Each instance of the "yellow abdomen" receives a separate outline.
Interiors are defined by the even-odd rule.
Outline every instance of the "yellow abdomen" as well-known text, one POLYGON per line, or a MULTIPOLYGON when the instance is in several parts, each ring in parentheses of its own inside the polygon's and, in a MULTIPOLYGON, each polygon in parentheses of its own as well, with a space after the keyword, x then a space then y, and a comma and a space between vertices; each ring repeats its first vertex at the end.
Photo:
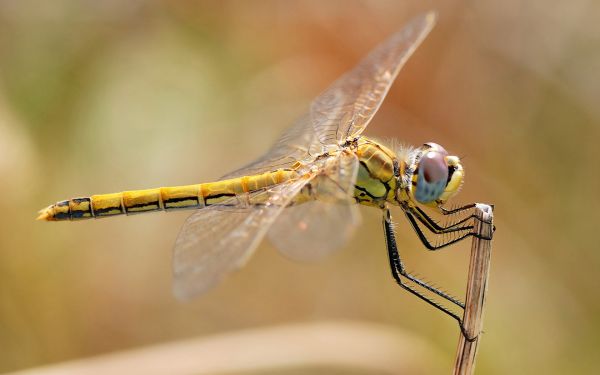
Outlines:
POLYGON ((39 220, 53 221, 70 220, 78 220, 125 214, 131 214, 163 210, 188 209, 197 209, 222 203, 236 197, 242 200, 244 194, 260 190, 298 177, 298 173, 290 169, 281 169, 272 172, 209 183, 172 187, 164 187, 152 189, 128 191, 118 193, 95 195, 88 197, 75 198, 58 202, 40 211, 39 220))

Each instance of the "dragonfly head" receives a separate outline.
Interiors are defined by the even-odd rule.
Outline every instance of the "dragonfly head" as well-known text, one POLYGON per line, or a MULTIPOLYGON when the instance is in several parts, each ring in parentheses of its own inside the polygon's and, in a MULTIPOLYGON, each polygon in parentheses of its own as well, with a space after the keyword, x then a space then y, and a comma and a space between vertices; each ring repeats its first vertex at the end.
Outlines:
POLYGON ((447 151, 440 145, 433 143, 426 143, 417 150, 417 154, 415 158, 415 165, 410 192, 411 196, 418 202, 425 205, 435 207, 443 204, 457 193, 462 185, 464 173, 463 168, 458 157, 449 155, 447 151))

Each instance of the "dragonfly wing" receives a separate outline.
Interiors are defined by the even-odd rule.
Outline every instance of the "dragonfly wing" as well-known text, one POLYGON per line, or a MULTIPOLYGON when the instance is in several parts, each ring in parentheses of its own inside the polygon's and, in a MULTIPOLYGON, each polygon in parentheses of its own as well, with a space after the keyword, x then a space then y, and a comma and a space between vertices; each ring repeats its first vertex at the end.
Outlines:
POLYGON ((324 145, 336 145, 350 137, 359 136, 366 127, 380 106, 401 68, 427 35, 435 23, 436 18, 435 13, 431 12, 414 19, 398 32, 394 34, 368 54, 356 67, 342 76, 312 102, 311 107, 311 117, 318 140, 324 145))
POLYGON ((232 178, 262 173, 282 168, 290 168, 298 161, 311 162, 311 155, 317 155, 321 151, 319 142, 317 141, 312 123, 308 114, 298 119, 298 120, 280 136, 273 146, 262 156, 253 162, 245 166, 222 177, 222 179, 232 178))
POLYGON ((271 225, 299 191, 309 182, 311 178, 300 178, 259 192, 251 193, 250 200, 265 202, 259 205, 243 205, 238 202, 244 200, 234 197, 217 205, 207 207, 199 210, 187 219, 176 241, 173 260, 174 282, 174 292, 177 297, 187 299, 206 291, 218 283, 231 271, 244 265, 247 260, 256 248, 271 225))
POLYGON ((341 248, 349 241, 360 222, 360 214, 357 206, 340 202, 323 202, 313 201, 286 208, 279 218, 269 231, 269 240, 280 252, 290 259, 298 261, 314 261, 319 260, 341 248))
POLYGON ((269 238, 273 245, 289 258, 302 261, 311 261, 318 260, 344 246, 351 237, 360 222, 360 214, 356 203, 353 197, 354 185, 358 168, 358 162, 355 155, 350 153, 343 153, 338 157, 325 159, 322 166, 322 173, 314 178, 311 184, 311 188, 316 190, 316 200, 288 207, 283 211, 278 219, 269 230, 269 238))
POLYGON ((282 134, 273 146, 259 159, 243 167, 224 176, 223 179, 238 177, 266 172, 281 168, 290 168, 300 161, 307 165, 330 146, 339 146, 346 138, 360 135, 380 106, 397 74, 410 56, 433 27, 436 17, 434 13, 428 13, 415 19, 397 33, 377 47, 352 70, 342 76, 312 102, 309 113, 304 115, 282 134))

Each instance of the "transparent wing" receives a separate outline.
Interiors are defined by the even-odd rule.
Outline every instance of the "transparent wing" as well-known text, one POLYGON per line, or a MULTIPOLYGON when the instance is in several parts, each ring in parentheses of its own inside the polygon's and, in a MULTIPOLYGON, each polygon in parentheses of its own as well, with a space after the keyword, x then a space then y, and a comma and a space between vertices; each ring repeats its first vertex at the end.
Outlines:
POLYGON ((360 222, 360 216, 357 205, 353 198, 354 186, 358 169, 358 161, 355 155, 350 153, 342 153, 339 157, 326 159, 323 163, 320 175, 316 176, 311 183, 311 189, 315 192, 317 200, 304 203, 286 208, 270 229, 268 235, 272 244, 288 257, 295 260, 308 261, 318 260, 344 246, 351 237, 360 222))
POLYGON ((360 214, 356 205, 345 204, 341 202, 323 202, 313 201, 290 207, 285 209, 268 233, 269 240, 280 252, 290 259, 298 261, 314 261, 319 260, 345 246, 351 238, 360 222, 360 214))
POLYGON ((245 200, 235 196, 221 204, 200 209, 187 219, 176 241, 173 260, 174 282, 174 292, 177 297, 184 299, 190 298, 207 290, 223 279, 225 275, 244 264, 256 248, 271 225, 298 192, 309 182, 311 178, 303 178, 281 184, 269 189, 251 194, 247 197, 254 202, 264 202, 259 205, 244 205, 245 200))
POLYGON ((413 19, 401 30, 386 40, 372 51, 353 69, 342 76, 312 102, 311 109, 311 117, 317 138, 324 145, 335 145, 345 141, 347 137, 353 137, 362 133, 380 106, 401 68, 433 27, 436 19, 435 13, 431 12, 413 19))
POLYGON ((294 123, 261 158, 222 177, 229 178, 265 172, 281 168, 289 168, 298 161, 302 161, 306 164, 314 160, 314 156, 323 152, 326 146, 337 146, 349 136, 357 136, 362 132, 378 109, 401 68, 434 25, 436 17, 434 13, 428 13, 413 20, 401 30, 377 47, 352 70, 343 75, 311 103, 310 111, 294 123))
POLYGON ((222 177, 222 179, 232 178, 266 172, 281 168, 289 168, 294 165, 297 161, 303 161, 306 163, 312 161, 311 155, 318 155, 321 151, 321 145, 316 139, 315 132, 308 114, 305 114, 281 135, 275 143, 263 156, 251 163, 222 177))

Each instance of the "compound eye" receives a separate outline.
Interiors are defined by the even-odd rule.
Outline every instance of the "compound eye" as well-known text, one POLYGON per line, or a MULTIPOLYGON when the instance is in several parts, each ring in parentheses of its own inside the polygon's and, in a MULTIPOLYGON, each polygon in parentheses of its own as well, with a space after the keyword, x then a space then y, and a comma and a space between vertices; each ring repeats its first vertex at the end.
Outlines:
POLYGON ((421 158, 420 163, 420 169, 422 170, 425 181, 430 184, 446 183, 448 178, 449 173, 448 166, 445 159, 445 155, 439 152, 435 151, 429 151, 421 158))

